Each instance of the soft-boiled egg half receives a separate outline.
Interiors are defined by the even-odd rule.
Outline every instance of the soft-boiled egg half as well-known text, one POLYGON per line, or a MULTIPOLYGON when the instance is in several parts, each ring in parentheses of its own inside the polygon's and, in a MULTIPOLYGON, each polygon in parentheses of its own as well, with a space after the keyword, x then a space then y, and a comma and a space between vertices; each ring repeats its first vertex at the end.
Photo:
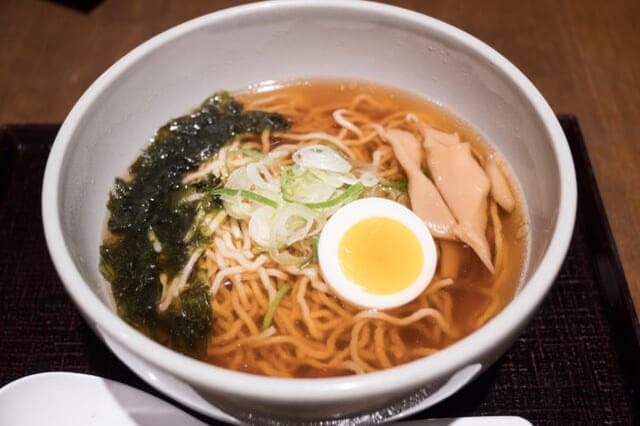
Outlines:
POLYGON ((326 223, 319 238, 318 247, 318 258, 321 271, 328 285, 343 299, 361 307, 380 309, 388 309, 406 304, 423 292, 433 277, 437 261, 437 254, 435 244, 425 223, 413 212, 399 203, 384 198, 363 198, 347 204, 334 213, 326 223))

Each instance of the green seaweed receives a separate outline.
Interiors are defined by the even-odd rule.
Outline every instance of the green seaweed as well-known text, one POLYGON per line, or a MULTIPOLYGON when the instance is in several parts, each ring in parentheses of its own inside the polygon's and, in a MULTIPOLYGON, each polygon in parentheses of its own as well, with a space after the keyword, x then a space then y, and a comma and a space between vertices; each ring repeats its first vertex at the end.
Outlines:
POLYGON ((209 193, 221 183, 215 176, 190 186, 181 183, 182 177, 216 154, 221 147, 238 135, 249 133, 257 134, 265 130, 287 130, 290 123, 280 114, 258 111, 243 111, 242 104, 225 92, 219 92, 209 98, 190 114, 171 120, 158 130, 153 140, 130 167, 128 179, 117 178, 107 204, 110 215, 107 225, 109 234, 101 247, 101 271, 111 285, 119 315, 131 324, 156 339, 179 351, 196 355, 202 350, 211 326, 211 318, 207 289, 199 280, 190 278, 187 287, 164 312, 157 308, 162 292, 160 273, 165 273, 170 278, 180 273, 190 255, 201 240, 197 238, 184 242, 184 235, 193 226, 198 210, 209 211, 220 208, 220 198, 209 193), (151 230, 162 244, 162 251, 156 253, 148 235, 151 230), (204 196, 194 203, 182 202, 186 195, 200 192, 204 196))
POLYGON ((156 331, 166 332, 169 339, 167 344, 180 352, 191 354, 200 354, 204 348, 204 344, 209 334, 211 319, 208 288, 201 284, 192 285, 179 294, 177 302, 172 304, 168 309, 158 316, 158 327, 156 331))

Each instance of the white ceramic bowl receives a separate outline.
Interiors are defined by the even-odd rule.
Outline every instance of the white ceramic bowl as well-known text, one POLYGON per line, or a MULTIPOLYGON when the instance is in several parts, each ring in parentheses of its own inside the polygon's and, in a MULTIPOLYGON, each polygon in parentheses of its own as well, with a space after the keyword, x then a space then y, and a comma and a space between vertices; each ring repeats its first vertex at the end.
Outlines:
POLYGON ((332 0, 266 2, 239 7, 200 17, 164 32, 136 48, 107 70, 79 99, 59 131, 47 165, 43 193, 43 215, 48 247, 67 290, 90 325, 129 366, 160 390, 207 414, 229 420, 220 410, 246 421, 352 418, 353 422, 378 420, 405 415, 428 406, 450 395, 497 359, 515 339, 548 292, 566 254, 574 223, 576 204, 576 182, 568 144, 550 107, 526 77, 500 54, 473 37, 449 25, 420 14, 375 3, 332 0), (399 87, 440 103, 468 121, 504 154, 518 178, 528 202, 531 236, 525 282, 517 297, 496 317, 469 337, 427 358, 373 374, 329 379, 277 379, 243 374, 211 366, 169 350, 135 331, 115 314, 97 264, 107 197, 115 176, 123 174, 158 126, 198 105, 206 96, 219 89, 240 89, 259 81, 312 77, 354 77, 399 87))

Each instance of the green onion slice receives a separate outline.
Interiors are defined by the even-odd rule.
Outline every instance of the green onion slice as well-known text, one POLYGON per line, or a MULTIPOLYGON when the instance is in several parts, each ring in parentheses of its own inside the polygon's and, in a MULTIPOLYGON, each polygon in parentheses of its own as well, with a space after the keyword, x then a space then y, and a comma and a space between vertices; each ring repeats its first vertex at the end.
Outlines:
POLYGON ((240 152, 246 156, 247 156, 254 159, 261 159, 264 157, 264 153, 260 151, 253 149, 249 149, 243 148, 245 149, 240 149, 240 152))
POLYGON ((402 190, 406 190, 408 186, 408 180, 406 179, 401 179, 403 180, 385 182, 381 183, 381 187, 385 188, 402 190))
POLYGON ((263 319, 262 328, 263 331, 270 327, 276 310, 282 298, 291 288, 291 285, 285 284, 278 289, 273 299, 269 305, 266 313, 263 319))
POLYGON ((318 260, 318 246, 319 240, 318 236, 314 236, 311 240, 312 248, 312 255, 311 262, 316 263, 318 260))
POLYGON ((273 200, 251 191, 245 190, 243 189, 239 190, 227 188, 219 188, 211 191, 211 195, 224 195, 233 196, 238 194, 250 200, 264 204, 273 208, 278 208, 278 203, 273 200))
POLYGON ((350 201, 357 198, 364 189, 364 185, 360 182, 358 182, 349 187, 349 188, 339 195, 323 202, 311 203, 304 203, 305 206, 314 209, 327 208, 332 207, 344 202, 350 201))

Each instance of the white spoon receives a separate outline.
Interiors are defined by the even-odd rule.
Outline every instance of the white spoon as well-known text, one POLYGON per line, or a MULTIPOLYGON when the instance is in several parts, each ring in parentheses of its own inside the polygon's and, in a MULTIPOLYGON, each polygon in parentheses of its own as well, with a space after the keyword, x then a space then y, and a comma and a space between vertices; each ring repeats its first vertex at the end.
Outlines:
MULTIPOLYGON (((8 384, 0 389, 0 425, 25 426, 55 425, 74 426, 86 425, 99 426, 133 426, 137 425, 170 426, 201 426, 205 424, 174 406, 154 396, 124 384, 96 376, 65 372, 47 372, 24 377, 8 384)), ((509 416, 488 416, 484 417, 469 417, 398 422, 390 425, 411 426, 494 426, 531 426, 529 422, 521 417, 509 416)))

